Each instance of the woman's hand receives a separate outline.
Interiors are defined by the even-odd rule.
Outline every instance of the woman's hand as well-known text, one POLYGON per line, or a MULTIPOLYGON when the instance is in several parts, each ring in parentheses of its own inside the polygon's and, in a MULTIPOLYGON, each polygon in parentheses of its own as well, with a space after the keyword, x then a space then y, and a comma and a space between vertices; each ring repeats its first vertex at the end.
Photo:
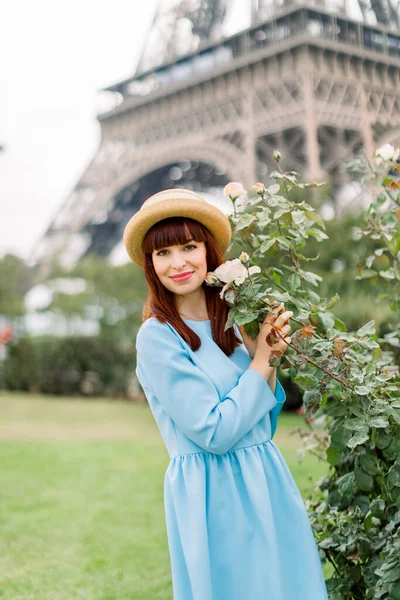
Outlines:
MULTIPOLYGON (((254 358, 257 345, 257 340, 258 336, 253 339, 247 334, 243 325, 238 325, 238 328, 241 334, 244 343, 248 351, 251 358, 254 358)), ((280 311, 284 311, 284 307, 283 303, 278 306, 275 306, 266 317, 272 325, 280 311)), ((265 302, 269 304, 269 300, 266 297, 265 302)), ((276 300, 271 305, 278 304, 276 300)), ((259 326, 260 330, 262 325, 260 322, 259 326)))
POLYGON ((279 309, 275 309, 268 314, 263 322, 260 326, 260 331, 256 339, 254 340, 255 344, 254 356, 249 368, 256 370, 268 381, 275 369, 270 366, 270 360, 273 355, 280 355, 284 353, 292 339, 289 337, 290 329, 289 319, 293 316, 293 312, 289 311, 285 311, 280 314, 276 314, 282 310, 279 306, 279 309))

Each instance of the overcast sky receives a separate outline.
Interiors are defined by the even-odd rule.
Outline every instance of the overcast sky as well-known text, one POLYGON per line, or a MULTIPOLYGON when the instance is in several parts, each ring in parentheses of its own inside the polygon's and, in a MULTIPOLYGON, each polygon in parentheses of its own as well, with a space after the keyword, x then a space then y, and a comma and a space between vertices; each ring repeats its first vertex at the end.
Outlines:
POLYGON ((64 3, 51 0, 21 0, 7 3, 7 8, 3 8, 0 53, 2 64, 0 68, 0 144, 4 146, 4 151, 0 153, 0 257, 6 252, 13 252, 27 259, 36 242, 94 154, 99 141, 99 128, 96 120, 99 104, 98 89, 132 75, 153 15, 157 0, 70 0, 64 3))

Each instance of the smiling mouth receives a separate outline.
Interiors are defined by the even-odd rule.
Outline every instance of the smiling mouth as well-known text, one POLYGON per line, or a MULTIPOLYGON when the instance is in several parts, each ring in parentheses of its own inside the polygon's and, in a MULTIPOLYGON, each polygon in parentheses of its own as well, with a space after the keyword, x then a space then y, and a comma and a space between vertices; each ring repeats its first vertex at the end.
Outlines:
POLYGON ((194 272, 189 272, 179 275, 173 276, 170 278, 174 281, 185 281, 189 279, 193 273, 194 272))

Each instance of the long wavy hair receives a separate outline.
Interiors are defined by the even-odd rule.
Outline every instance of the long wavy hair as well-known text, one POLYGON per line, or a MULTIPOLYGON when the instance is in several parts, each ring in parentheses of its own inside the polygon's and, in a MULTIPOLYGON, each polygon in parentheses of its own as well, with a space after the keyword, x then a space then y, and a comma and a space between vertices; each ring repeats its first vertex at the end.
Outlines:
MULTIPOLYGON (((201 342, 199 337, 184 321, 179 314, 173 293, 163 286, 155 272, 152 259, 152 251, 174 245, 183 245, 192 240, 205 243, 206 251, 207 271, 214 271, 224 260, 223 255, 207 228, 197 221, 184 217, 172 217, 160 221, 150 228, 146 235, 143 243, 144 257, 144 274, 148 287, 149 294, 143 310, 143 320, 153 317, 163 323, 169 322, 194 351, 200 348, 201 342)), ((220 288, 210 287, 203 283, 205 294, 208 315, 210 319, 213 339, 227 356, 231 355, 242 342, 237 336, 233 328, 224 331, 226 321, 229 308, 225 300, 221 300, 219 294, 220 288)))

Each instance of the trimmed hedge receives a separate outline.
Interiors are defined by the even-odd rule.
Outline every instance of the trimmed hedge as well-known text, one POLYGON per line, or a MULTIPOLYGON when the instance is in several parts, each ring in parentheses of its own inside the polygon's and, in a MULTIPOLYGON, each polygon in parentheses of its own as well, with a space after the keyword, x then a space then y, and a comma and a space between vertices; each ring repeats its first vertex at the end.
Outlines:
POLYGON ((70 337, 64 338, 47 337, 22 338, 7 345, 7 355, 0 369, 0 387, 10 390, 31 391, 45 394, 91 396, 128 396, 136 364, 134 344, 134 335, 132 345, 122 344, 117 340, 98 337, 70 337))

